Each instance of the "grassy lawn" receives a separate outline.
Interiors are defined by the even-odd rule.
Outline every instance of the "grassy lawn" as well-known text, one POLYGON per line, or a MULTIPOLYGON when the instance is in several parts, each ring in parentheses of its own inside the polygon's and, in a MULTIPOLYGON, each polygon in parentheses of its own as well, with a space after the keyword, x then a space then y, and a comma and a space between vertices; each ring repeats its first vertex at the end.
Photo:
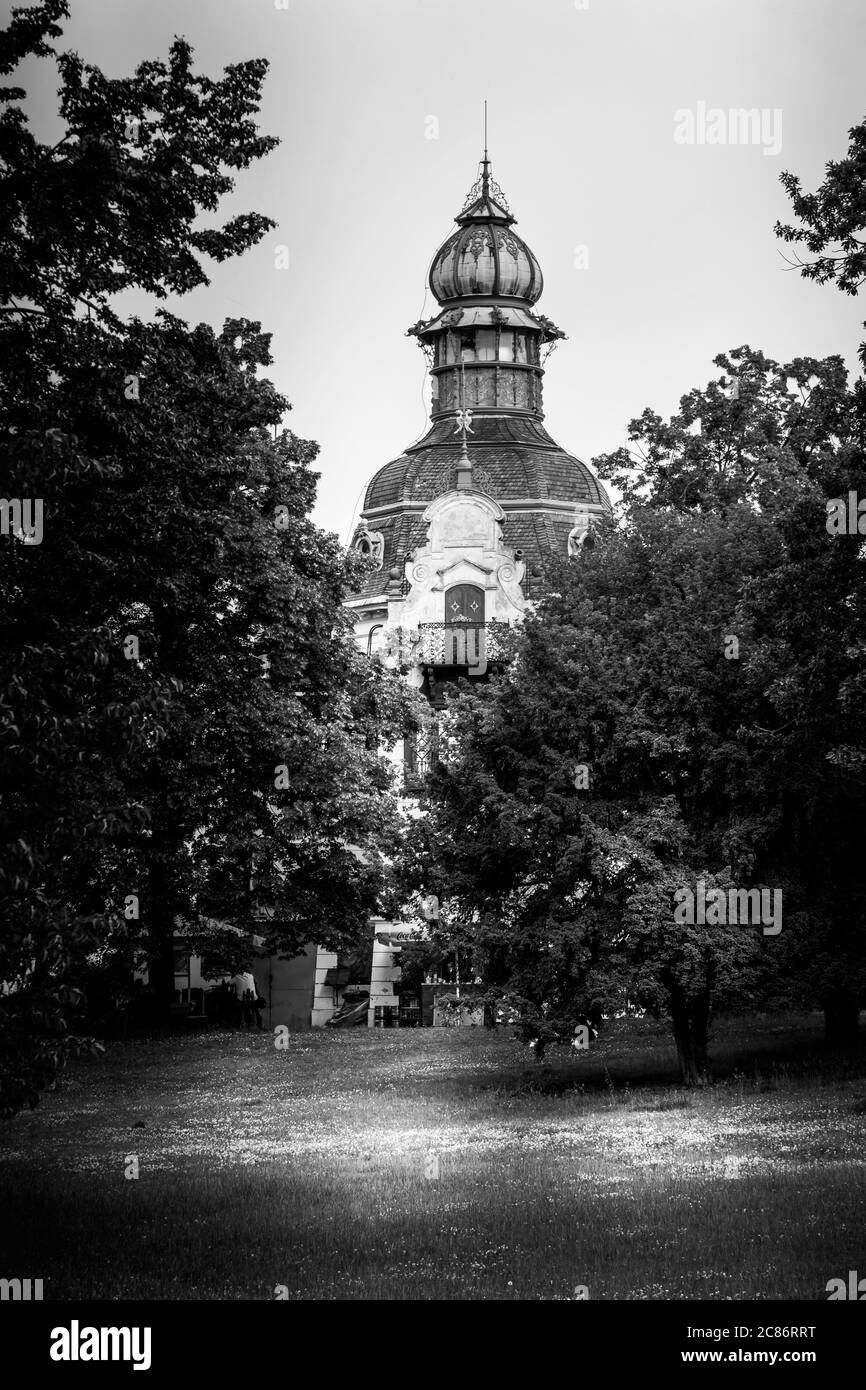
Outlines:
POLYGON ((38 1109, 0 1127, 3 1274, 46 1279, 46 1298, 270 1299, 284 1285, 290 1298, 572 1299, 582 1284, 591 1299, 826 1299, 826 1281, 866 1265, 866 1066, 829 1065, 820 1052, 821 1019, 813 1017, 719 1023, 712 1043, 719 1084, 699 1094, 679 1089, 667 1032, 649 1023, 615 1023, 586 1056, 533 1065, 508 1033, 472 1029, 323 1032, 291 1034, 287 1051, 277 1051, 271 1036, 212 1033, 184 1038, 110 1044, 104 1059, 77 1065, 38 1109), (129 1154, 138 1159, 138 1180, 123 1176, 129 1154))

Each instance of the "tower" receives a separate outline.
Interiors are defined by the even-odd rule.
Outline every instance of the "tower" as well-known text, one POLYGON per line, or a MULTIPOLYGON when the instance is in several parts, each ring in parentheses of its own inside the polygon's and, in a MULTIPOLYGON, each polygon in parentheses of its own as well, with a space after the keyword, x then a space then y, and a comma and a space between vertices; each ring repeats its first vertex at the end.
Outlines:
MULTIPOLYGON (((373 562, 360 591, 350 602, 358 645, 369 652, 380 651, 435 703, 442 681, 455 674, 482 675, 500 652, 502 631, 521 620, 528 604, 540 596, 546 556, 576 554, 595 518, 611 510, 607 494, 587 465, 558 446, 543 426, 542 388, 545 358, 564 333, 534 308, 543 290, 542 273, 534 254, 514 229, 517 222, 492 174, 486 148, 477 179, 455 219, 456 229, 434 255, 428 281, 440 312, 408 329, 426 354, 431 380, 431 424, 423 437, 376 473, 368 487, 352 545, 373 562)), ((411 749, 407 749, 407 776, 411 776, 411 749)))
MULTIPOLYGON (((358 594, 350 600, 357 645, 403 671, 407 680, 427 696, 428 718, 406 735, 399 753, 405 796, 423 795, 425 778, 439 755, 439 717, 443 688, 457 676, 483 678, 508 653, 503 638, 541 594, 547 557, 579 555, 595 519, 610 511, 609 497, 590 469, 556 443, 545 430, 542 391, 545 358, 564 333, 535 309, 545 283, 537 259, 514 229, 516 222, 492 173, 486 148, 478 176, 455 220, 456 228, 431 260, 430 287, 440 311, 409 329, 426 356, 431 379, 430 427, 422 438, 378 472, 369 484, 352 544, 372 563, 358 594)), ((443 974, 408 989, 396 959, 420 927, 376 919, 367 1023, 432 1023, 473 1017, 456 955, 443 974), (439 1007, 456 990, 457 1012, 439 1007)))
MULTIPOLYGON (((369 484, 352 545, 372 562, 359 591, 349 602, 358 645, 371 654, 378 652, 428 698, 429 719, 402 740, 403 794, 417 797, 439 752, 439 708, 445 683, 460 675, 481 679, 508 651, 502 639, 542 594, 544 563, 549 556, 578 555, 595 519, 612 510, 607 494, 588 466, 561 448, 545 430, 542 397, 545 358, 564 334, 535 308, 544 284, 537 258, 514 229, 516 220, 492 175, 486 148, 477 179, 455 219, 456 229, 434 255, 428 282, 439 312, 409 329, 425 353, 431 378, 430 425, 423 437, 378 471, 369 484)), ((436 994, 455 988, 462 1000, 459 961, 446 979, 426 980, 410 1001, 395 960, 413 929, 374 918, 374 950, 367 1022, 436 1021, 436 994)))

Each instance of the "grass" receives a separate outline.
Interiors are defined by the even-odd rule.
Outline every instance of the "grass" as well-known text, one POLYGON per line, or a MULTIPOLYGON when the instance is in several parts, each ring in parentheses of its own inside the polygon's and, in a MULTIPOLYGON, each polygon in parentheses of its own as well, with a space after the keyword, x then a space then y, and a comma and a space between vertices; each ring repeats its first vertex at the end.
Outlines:
POLYGON ((270 1035, 219 1034, 109 1044, 105 1059, 77 1064, 39 1108, 0 1127, 0 1178, 5 1276, 44 1278, 47 1298, 273 1299, 278 1285, 293 1299, 572 1299, 583 1285, 590 1299, 826 1299, 826 1281, 866 1267, 866 1083, 863 1066, 829 1062, 820 1049, 820 1017, 722 1023, 713 1038, 718 1084, 698 1093, 679 1088, 668 1034, 650 1023, 614 1023, 586 1056, 533 1065, 507 1032, 440 1030, 312 1032, 291 1035, 288 1050, 278 1051, 270 1035), (131 1154, 138 1160, 138 1180, 124 1178, 131 1154))

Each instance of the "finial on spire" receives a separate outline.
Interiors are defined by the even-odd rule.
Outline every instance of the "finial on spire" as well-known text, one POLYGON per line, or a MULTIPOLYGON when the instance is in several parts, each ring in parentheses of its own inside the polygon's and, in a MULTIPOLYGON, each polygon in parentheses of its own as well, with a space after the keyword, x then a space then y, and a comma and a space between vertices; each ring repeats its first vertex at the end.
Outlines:
POLYGON ((515 221, 509 210, 507 202, 499 186, 491 175, 491 162, 488 150, 488 122, 487 99, 483 103, 484 143, 480 171, 467 195, 462 208, 455 220, 459 222, 467 214, 473 220, 487 220, 492 217, 510 223, 515 221))
POLYGON ((487 197, 489 194, 489 167, 490 163, 488 155, 488 138, 487 115, 487 100, 485 99, 483 104, 484 106, 484 153, 482 163, 482 196, 487 197))

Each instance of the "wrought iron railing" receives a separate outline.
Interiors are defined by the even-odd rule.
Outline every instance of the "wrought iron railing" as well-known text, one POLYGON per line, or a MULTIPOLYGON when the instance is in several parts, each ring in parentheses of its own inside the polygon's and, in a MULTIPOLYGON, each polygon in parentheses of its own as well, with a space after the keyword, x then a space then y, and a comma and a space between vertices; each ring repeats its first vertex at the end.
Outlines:
POLYGON ((415 654, 416 660, 435 667, 475 667, 495 661, 505 661, 508 655, 506 637, 510 627, 506 622, 492 621, 486 624, 466 624, 422 623, 418 627, 419 641, 415 654))
POLYGON ((438 760, 439 752, 439 724, 435 720, 405 734, 404 743, 404 793, 409 794, 417 794, 424 789, 427 779, 434 769, 438 760))

